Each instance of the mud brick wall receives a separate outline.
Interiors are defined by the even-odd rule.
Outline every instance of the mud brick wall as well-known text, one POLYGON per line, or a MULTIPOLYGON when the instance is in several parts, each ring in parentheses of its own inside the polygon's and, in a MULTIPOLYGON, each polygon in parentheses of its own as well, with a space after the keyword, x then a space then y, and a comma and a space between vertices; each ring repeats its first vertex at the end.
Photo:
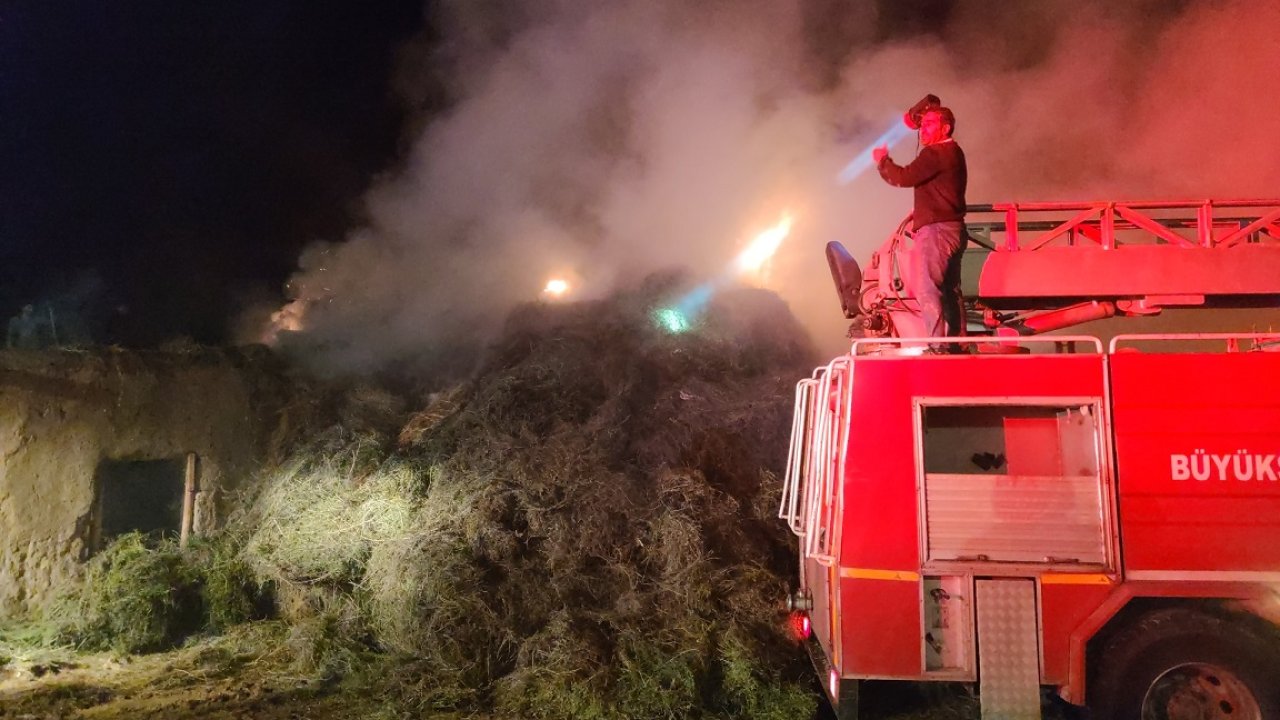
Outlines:
POLYGON ((91 351, 0 351, 0 619, 46 600, 57 581, 76 572, 92 550, 100 507, 95 478, 103 463, 174 459, 194 451, 200 460, 193 530, 198 533, 218 526, 230 491, 249 480, 262 464, 284 400, 286 382, 272 358, 262 350, 207 350, 143 353, 104 349, 91 351))

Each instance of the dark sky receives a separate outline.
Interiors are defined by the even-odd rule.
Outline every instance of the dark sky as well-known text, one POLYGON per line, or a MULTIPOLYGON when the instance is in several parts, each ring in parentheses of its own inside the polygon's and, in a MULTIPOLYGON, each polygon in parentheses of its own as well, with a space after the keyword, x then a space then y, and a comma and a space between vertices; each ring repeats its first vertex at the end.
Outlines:
MULTIPOLYGON (((392 167, 406 145, 406 119, 424 108, 407 108, 393 90, 400 47, 423 31, 431 3, 426 0, 220 0, 211 3, 162 0, 21 0, 0 5, 0 322, 27 303, 51 304, 86 320, 94 341, 145 346, 183 335, 207 344, 230 340, 232 322, 249 299, 278 297, 303 245, 318 239, 339 240, 360 218, 360 198, 375 175, 392 167)), ((933 31, 943 24, 951 0, 879 1, 879 38, 933 31)), ((839 14, 848 0, 810 0, 839 14)))
POLYGON ((422 0, 360 2, 353 0, 221 0, 209 3, 81 0, 0 4, 0 314, 11 315, 24 303, 76 293, 90 297, 99 340, 144 345, 184 334, 206 343, 226 340, 229 319, 250 292, 278 292, 304 243, 318 238, 339 239, 358 211, 358 199, 375 173, 394 162, 406 110, 391 90, 397 48, 422 29, 422 0))

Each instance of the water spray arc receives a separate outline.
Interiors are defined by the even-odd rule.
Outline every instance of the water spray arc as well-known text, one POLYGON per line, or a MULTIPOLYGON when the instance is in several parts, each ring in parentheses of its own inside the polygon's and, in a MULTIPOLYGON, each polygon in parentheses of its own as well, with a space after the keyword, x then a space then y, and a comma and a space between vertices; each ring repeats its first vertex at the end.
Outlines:
POLYGON ((691 329, 709 301, 719 289, 745 276, 759 273, 790 233, 793 221, 789 214, 785 214, 777 224, 759 233, 734 259, 720 275, 695 287, 669 305, 658 308, 653 312, 653 320, 658 327, 670 333, 680 333, 691 329))

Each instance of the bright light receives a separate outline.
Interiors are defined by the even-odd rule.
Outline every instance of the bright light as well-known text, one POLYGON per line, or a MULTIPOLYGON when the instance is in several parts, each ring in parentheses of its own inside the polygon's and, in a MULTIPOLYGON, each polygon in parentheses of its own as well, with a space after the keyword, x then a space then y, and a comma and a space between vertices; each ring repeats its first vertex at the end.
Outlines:
POLYGON ((271 314, 269 321, 262 331, 259 341, 265 344, 275 346, 279 340, 281 333, 288 332, 301 332, 305 327, 304 317, 308 304, 304 299, 295 299, 271 314))
POLYGON ((792 217, 784 215, 777 224, 759 233, 738 256, 735 261, 735 267, 742 274, 760 273, 764 266, 772 257, 789 234, 792 226, 792 217))
POLYGON ((570 291, 570 286, 568 282, 561 278, 554 278, 549 280, 543 290, 543 294, 553 298, 560 298, 566 295, 570 291))
POLYGON ((739 254, 722 274, 691 289, 672 304, 654 311, 653 316, 655 323, 668 332, 677 333, 691 330, 695 321, 701 316, 710 300, 724 286, 746 283, 765 284, 770 260, 790 232, 793 221, 789 214, 784 214, 777 224, 757 234, 739 254))
POLYGON ((664 307, 655 311, 653 316, 656 323, 664 330, 670 333, 675 334, 686 332, 690 329, 691 324, 687 316, 678 309, 671 307, 664 307))
POLYGON ((846 166, 837 176, 837 182, 842 185, 848 184, 874 165, 873 150, 881 146, 893 146, 910 135, 912 131, 906 127, 900 118, 894 118, 889 128, 879 137, 873 141, 846 166))

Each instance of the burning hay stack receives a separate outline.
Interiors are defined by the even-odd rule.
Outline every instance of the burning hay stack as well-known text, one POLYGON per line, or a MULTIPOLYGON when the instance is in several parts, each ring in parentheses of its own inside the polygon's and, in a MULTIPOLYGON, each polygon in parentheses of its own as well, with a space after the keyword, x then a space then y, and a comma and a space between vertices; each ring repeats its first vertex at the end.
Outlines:
POLYGON ((276 478, 249 519, 246 552, 298 622, 328 615, 327 622, 411 662, 399 675, 413 686, 412 698, 430 706, 485 705, 521 717, 693 717, 706 708, 736 717, 798 715, 812 702, 795 684, 796 652, 783 635, 777 611, 793 554, 774 515, 794 381, 812 366, 807 339, 777 297, 756 290, 720 294, 693 333, 666 334, 651 319, 662 290, 652 289, 593 303, 531 305, 516 312, 478 375, 411 418, 398 436, 350 438, 276 478))
POLYGON ((356 420, 334 427, 271 476, 223 537, 289 623, 293 654, 307 670, 331 677, 379 677, 391 702, 408 711, 456 709, 530 718, 793 718, 811 715, 815 701, 804 685, 806 663, 778 615, 795 559, 785 528, 775 517, 794 381, 812 367, 809 342, 779 298, 763 291, 736 290, 719 292, 689 332, 669 334, 653 318, 667 288, 650 288, 596 302, 530 305, 513 313, 487 361, 472 379, 407 417, 393 398, 370 393, 359 399, 356 420))

